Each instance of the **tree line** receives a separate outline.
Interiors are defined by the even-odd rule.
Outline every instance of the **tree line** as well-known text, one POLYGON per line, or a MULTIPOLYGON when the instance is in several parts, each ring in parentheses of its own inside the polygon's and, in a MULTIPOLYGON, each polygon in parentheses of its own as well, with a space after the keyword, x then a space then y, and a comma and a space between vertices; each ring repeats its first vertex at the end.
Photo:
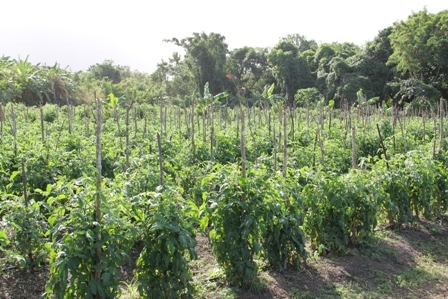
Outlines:
POLYGON ((166 39, 165 42, 178 46, 184 53, 175 52, 169 59, 161 61, 154 72, 150 74, 130 70, 128 66, 115 65, 111 59, 91 66, 87 71, 70 72, 56 64, 51 67, 38 64, 34 65, 27 60, 0 57, 0 101, 4 103, 12 101, 33 105, 40 105, 48 102, 62 104, 77 104, 89 100, 94 91, 99 91, 105 99, 110 93, 134 101, 155 103, 162 98, 178 105, 189 105, 195 98, 202 97, 205 84, 209 82, 210 94, 217 94, 224 91, 230 95, 222 101, 231 106, 243 101, 251 106, 262 99, 267 86, 275 86, 274 94, 280 95, 291 106, 315 102, 320 99, 333 100, 336 107, 346 104, 380 103, 390 105, 409 103, 428 105, 448 96, 448 9, 432 15, 425 9, 409 16, 407 20, 398 22, 380 31, 374 39, 361 47, 352 43, 319 43, 300 34, 292 34, 282 38, 273 48, 244 47, 230 50, 223 35, 216 33, 193 33, 191 37, 166 39))

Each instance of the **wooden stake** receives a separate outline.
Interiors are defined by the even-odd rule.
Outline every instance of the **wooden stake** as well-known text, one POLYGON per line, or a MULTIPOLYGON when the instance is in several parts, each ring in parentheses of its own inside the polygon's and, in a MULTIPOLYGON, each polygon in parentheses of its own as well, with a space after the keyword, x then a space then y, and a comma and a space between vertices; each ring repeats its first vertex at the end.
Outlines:
POLYGON ((287 128, 286 105, 283 110, 283 133, 284 137, 283 148, 283 166, 282 173, 283 177, 286 177, 287 167, 287 145, 288 141, 287 128))
POLYGON ((164 182, 163 177, 163 162, 162 153, 161 138, 159 133, 157 133, 158 150, 159 162, 159 185, 162 186, 163 186, 164 182))
POLYGON ((241 126, 241 134, 240 145, 241 149, 242 165, 242 177, 246 177, 246 161, 245 142, 245 128, 244 111, 241 105, 240 104, 241 126))
POLYGON ((3 132, 3 122, 4 122, 6 118, 3 110, 2 104, 0 102, 0 133, 2 136, 3 132))
POLYGON ((14 147, 14 155, 17 156, 18 149, 17 148, 17 128, 16 119, 13 107, 14 107, 12 103, 11 105, 11 110, 12 128, 13 139, 14 147))
POLYGON ((353 169, 357 169, 357 162, 356 147, 356 143, 355 128, 356 127, 352 126, 352 167, 353 169))
POLYGON ((125 150, 126 168, 126 172, 128 171, 129 167, 129 157, 130 153, 129 142, 129 116, 131 108, 132 108, 133 102, 129 103, 131 104, 126 105, 125 127, 126 131, 125 142, 125 150))
POLYGON ((41 130, 41 137, 43 141, 45 140, 44 125, 44 117, 42 105, 40 105, 40 114, 41 130))
POLYGON ((71 108, 68 97, 66 97, 67 105, 67 109, 69 125, 69 134, 72 134, 72 113, 71 108))
POLYGON ((29 205, 29 200, 27 190, 27 179, 26 175, 25 166, 24 158, 22 158, 21 164, 22 174, 22 178, 23 190, 25 206, 27 209, 29 205))
POLYGON ((377 130, 379 136, 380 142, 383 152, 386 163, 386 167, 389 169, 388 159, 387 158, 386 149, 384 145, 383 139, 381 135, 380 129, 378 124, 376 124, 377 130))
POLYGON ((444 116, 444 111, 443 98, 440 98, 439 110, 440 122, 440 138, 439 143, 438 154, 440 154, 442 153, 444 138, 444 128, 443 124, 444 116))
MULTIPOLYGON (((97 114, 96 133, 96 166, 97 170, 96 175, 96 191, 95 214, 95 220, 98 224, 96 236, 96 242, 101 242, 101 203, 102 181, 102 167, 101 160, 102 156, 101 149, 101 137, 102 115, 102 106, 101 102, 97 97, 95 91, 94 95, 97 105, 96 109, 97 114)), ((101 262, 101 247, 97 247, 96 250, 97 261, 96 262, 97 269, 95 271, 95 278, 99 283, 101 280, 101 272, 100 268, 101 262)), ((96 298, 101 298, 97 290, 96 298)))

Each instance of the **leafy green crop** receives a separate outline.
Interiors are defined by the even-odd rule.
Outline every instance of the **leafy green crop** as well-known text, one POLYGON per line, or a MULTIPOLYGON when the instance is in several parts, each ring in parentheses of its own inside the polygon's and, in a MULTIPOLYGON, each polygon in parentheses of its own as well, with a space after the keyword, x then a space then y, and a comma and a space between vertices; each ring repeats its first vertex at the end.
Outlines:
POLYGON ((195 237, 196 231, 191 224, 195 219, 195 209, 191 210, 190 206, 183 203, 178 193, 171 189, 163 190, 159 189, 157 193, 147 193, 136 197, 133 208, 137 218, 137 223, 140 227, 144 247, 137 261, 136 277, 139 284, 138 288, 140 295, 146 298, 192 298, 194 291, 191 274, 187 261, 198 258, 194 250, 196 243, 195 237))
POLYGON ((70 214, 65 216, 60 209, 54 209, 55 216, 52 221, 53 234, 52 242, 47 245, 50 250, 50 279, 46 287, 46 291, 49 298, 54 295, 58 298, 91 298, 97 294, 104 298, 117 298, 120 292, 117 274, 120 267, 133 243, 135 230, 122 214, 130 211, 123 199, 122 195, 111 190, 104 190, 102 201, 103 216, 102 223, 93 222, 93 208, 95 193, 95 183, 86 176, 82 181, 83 186, 69 199, 67 204, 72 206, 70 214), (94 278, 94 273, 99 264, 101 271, 101 282, 94 278), (96 252, 97 247, 101 248, 100 264, 96 252), (101 239, 96 238, 101 233, 101 239), (108 198, 103 196, 108 193, 108 198))

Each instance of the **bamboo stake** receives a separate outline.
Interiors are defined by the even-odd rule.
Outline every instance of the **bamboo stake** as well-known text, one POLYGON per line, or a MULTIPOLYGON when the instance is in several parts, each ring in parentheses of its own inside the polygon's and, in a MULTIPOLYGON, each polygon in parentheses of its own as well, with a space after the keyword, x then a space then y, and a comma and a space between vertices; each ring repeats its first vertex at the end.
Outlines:
POLYGON ((406 153, 408 152, 407 141, 406 142, 406 137, 401 119, 398 115, 397 117, 398 123, 399 123, 402 136, 403 140, 404 149, 406 153))
POLYGON ((163 178, 163 162, 162 153, 161 138, 159 133, 157 133, 158 150, 159 162, 159 185, 162 186, 163 186, 164 181, 163 178))
POLYGON ((22 174, 22 178, 23 190, 25 206, 27 209, 29 205, 29 201, 27 189, 27 179, 26 175, 25 166, 24 158, 22 158, 21 164, 22 174))
POLYGON ((433 137, 434 135, 433 141, 432 158, 433 159, 435 158, 436 148, 436 134, 437 128, 436 119, 437 117, 436 112, 432 112, 433 124, 433 137))
POLYGON ((315 164, 315 159, 316 153, 315 155, 317 143, 319 132, 319 128, 320 127, 316 128, 315 137, 313 147, 313 154, 312 165, 314 168, 315 164))
POLYGON ((195 159, 195 132, 194 128, 195 128, 194 122, 195 104, 195 97, 193 97, 193 99, 191 111, 191 140, 192 148, 193 158, 193 162, 195 159))
MULTIPOLYGON (((249 131, 251 135, 253 141, 254 155, 254 163, 258 162, 257 161, 257 147, 256 138, 254 133, 252 129, 252 126, 250 120, 248 122, 249 131)), ((255 121, 255 115, 254 117, 254 123, 255 121)), ((255 114, 255 111, 254 112, 255 114)))
POLYGON ((144 118, 144 127, 143 134, 142 138, 144 139, 146 138, 147 130, 147 117, 145 113, 144 118))
POLYGON ((128 171, 129 167, 129 157, 130 153, 129 142, 129 114, 133 104, 133 102, 132 102, 128 105, 126 105, 125 127, 126 132, 125 141, 125 156, 126 162, 125 168, 126 166, 126 172, 128 171))
POLYGON ((288 141, 287 128, 287 118, 286 113, 287 115, 286 105, 283 110, 283 133, 284 137, 283 152, 283 166, 282 173, 283 177, 286 177, 287 167, 287 145, 288 141))
POLYGON ((213 109, 213 97, 210 106, 210 143, 210 157, 212 162, 213 162, 214 150, 213 152, 214 140, 214 130, 213 109))
MULTIPOLYGON (((98 223, 96 235, 96 242, 101 242, 101 203, 102 181, 102 168, 101 159, 102 155, 101 150, 101 137, 102 115, 102 106, 101 102, 97 97, 95 91, 94 95, 97 105, 97 110, 96 139, 96 166, 97 170, 96 175, 96 191, 95 214, 95 221, 98 223)), ((95 271, 95 278, 99 283, 101 280, 101 272, 100 268, 101 262, 101 247, 97 247, 96 250, 97 261, 96 262, 97 269, 95 271)), ((96 293, 94 297, 101 298, 97 290, 97 295, 96 293)))
POLYGON ((45 140, 44 125, 44 117, 42 105, 40 105, 40 114, 41 130, 41 137, 43 141, 45 140))
MULTIPOLYGON (((27 211, 28 213, 29 201, 27 189, 27 180, 25 166, 24 158, 22 158, 21 163, 22 176, 23 192, 24 196, 25 208, 27 211)), ((30 261, 30 263, 33 267, 34 260, 32 252, 31 251, 27 253, 30 261)))
POLYGON ((159 115, 160 119, 160 134, 163 134, 163 114, 162 99, 163 98, 159 97, 159 109, 160 117, 159 115))
POLYGON ((90 114, 88 110, 87 105, 84 106, 85 122, 85 126, 86 132, 85 130, 86 137, 89 137, 90 135, 90 114))
POLYGON ((275 124, 274 122, 273 131, 273 150, 274 166, 274 172, 278 171, 277 170, 277 150, 276 137, 275 124))
POLYGON ((325 156, 324 145, 322 136, 322 132, 320 130, 319 133, 319 144, 321 152, 321 163, 324 168, 325 166, 325 162, 324 158, 325 156))
POLYGON ((167 105, 164 105, 164 113, 163 117, 164 123, 163 121, 164 126, 164 130, 163 132, 166 136, 167 134, 167 128, 166 130, 167 126, 167 105))
POLYGON ((118 110, 118 106, 115 106, 114 109, 114 115, 117 126, 117 136, 121 136, 120 131, 121 131, 120 126, 120 115, 118 110))
POLYGON ((138 116, 137 106, 135 106, 134 109, 134 140, 136 139, 138 130, 138 124, 137 120, 138 116))
POLYGON ((241 114, 240 112, 241 118, 241 134, 240 145, 241 149, 242 165, 242 177, 246 177, 246 161, 245 142, 245 128, 244 111, 241 105, 240 104, 240 108, 241 114))
POLYGON ((444 111, 443 98, 440 98, 440 105, 439 109, 440 121, 440 138, 439 143, 438 154, 441 154, 442 152, 443 147, 444 131, 444 127, 443 123, 444 117, 444 111))
POLYGON ((386 166, 388 170, 389 168, 388 160, 387 158, 386 149, 384 144, 383 139, 381 135, 380 129, 378 124, 376 124, 378 134, 380 139, 380 143, 383 151, 385 162, 386 160, 386 166))
POLYGON ((204 108, 204 110, 202 116, 202 133, 203 143, 206 143, 206 118, 207 108, 204 108))
POLYGON ((3 135, 3 123, 5 120, 6 119, 5 116, 2 105, 0 102, 0 135, 3 135))
POLYGON ((72 125, 72 113, 71 108, 68 97, 66 97, 67 105, 67 109, 69 125, 69 134, 71 135, 73 130, 72 125))
POLYGON ((11 110, 12 128, 13 139, 14 147, 14 155, 17 156, 18 149, 17 148, 17 127, 15 114, 14 111, 12 103, 11 106, 11 110))
POLYGON ((353 169, 357 169, 357 164, 356 147, 356 141, 355 130, 356 130, 354 126, 352 126, 352 167, 353 169))
POLYGON ((425 118, 425 110, 422 110, 422 117, 423 133, 423 142, 425 142, 426 133, 425 118))

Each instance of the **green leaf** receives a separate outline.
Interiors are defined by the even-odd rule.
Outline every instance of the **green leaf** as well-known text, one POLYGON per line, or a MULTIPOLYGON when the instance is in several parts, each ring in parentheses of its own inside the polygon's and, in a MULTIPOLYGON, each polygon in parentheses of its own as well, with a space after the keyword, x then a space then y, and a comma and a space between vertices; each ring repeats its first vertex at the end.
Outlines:
POLYGON ((102 279, 102 282, 105 284, 109 284, 110 279, 111 277, 110 273, 106 272, 103 272, 102 277, 101 275, 102 279))
POLYGON ((98 294, 97 293, 97 285, 96 281, 92 280, 94 281, 91 281, 91 293, 94 295, 98 294))
POLYGON ((275 83, 273 83, 269 88, 267 91, 267 96, 268 98, 272 96, 270 95, 272 95, 275 88, 275 83))
POLYGON ((112 93, 111 92, 108 96, 109 101, 109 105, 111 108, 115 108, 117 106, 118 102, 118 98, 112 93))
POLYGON ((11 242, 8 239, 5 231, 0 231, 0 244, 1 246, 5 246, 9 244, 11 242))
MULTIPOLYGON (((211 97, 209 90, 209 82, 206 82, 204 88, 204 99, 209 100, 211 97)), ((208 105, 208 102, 207 103, 208 105)))
POLYGON ((126 99, 127 100, 125 96, 121 96, 118 100, 118 104, 120 107, 124 107, 126 103, 126 99))
POLYGON ((216 102, 223 98, 225 98, 229 96, 229 93, 225 92, 222 92, 214 96, 214 101, 216 102))
POLYGON ((57 218, 57 215, 53 215, 55 214, 51 215, 48 219, 48 223, 51 225, 49 226, 53 226, 57 218))
POLYGON ((21 268, 25 268, 26 266, 26 260, 25 258, 21 256, 17 256, 17 259, 19 263, 20 267, 21 268))
POLYGON ((51 184, 47 184, 46 190, 46 194, 47 196, 51 193, 53 186, 51 184))

